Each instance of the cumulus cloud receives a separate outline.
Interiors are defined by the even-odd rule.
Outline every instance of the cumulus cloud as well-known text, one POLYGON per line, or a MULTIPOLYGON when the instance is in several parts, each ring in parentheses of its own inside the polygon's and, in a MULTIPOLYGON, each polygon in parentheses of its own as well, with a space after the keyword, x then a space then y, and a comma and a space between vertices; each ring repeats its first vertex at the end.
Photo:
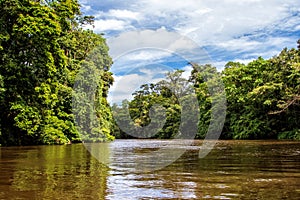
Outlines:
MULTIPOLYGON (((242 0, 238 1, 232 0, 226 0, 222 1, 214 0, 196 0, 182 1, 166 0, 162 1, 158 0, 141 0, 133 1, 123 0, 122 3, 115 1, 114 5, 106 11, 102 11, 101 6, 97 6, 94 8, 97 17, 103 20, 118 19, 126 20, 131 19, 140 22, 131 26, 136 26, 137 29, 149 27, 158 28, 162 25, 176 30, 183 34, 196 33, 197 36, 204 41, 214 35, 218 35, 225 39, 234 35, 238 35, 244 32, 249 32, 263 28, 268 25, 276 23, 291 16, 291 12, 295 13, 299 12, 300 1, 294 0, 287 0, 283 2, 280 0, 242 0)), ((292 20, 288 20, 290 25, 299 24, 295 15, 292 20)), ((85 5, 89 3, 99 5, 94 1, 89 1, 85 0, 85 5)), ((107 9, 105 2, 102 9, 107 9)))
POLYGON ((182 77, 188 80, 191 74, 191 72, 193 69, 191 65, 187 65, 181 69, 185 71, 182 73, 182 77))
POLYGON ((125 32, 115 37, 111 37, 107 39, 108 44, 110 47, 110 54, 113 58, 118 56, 124 53, 125 52, 132 51, 137 49, 146 48, 151 48, 162 49, 170 51, 174 51, 174 48, 169 47, 183 36, 175 32, 172 32, 168 31, 164 28, 160 28, 156 30, 141 30, 131 31, 125 32))
POLYGON ((93 29, 97 32, 101 32, 109 30, 122 30, 128 25, 125 21, 119 20, 109 19, 111 20, 95 20, 94 25, 95 28, 93 29))
POLYGON ((134 12, 129 10, 123 9, 112 9, 107 12, 100 11, 95 14, 95 17, 98 18, 104 17, 107 18, 115 18, 124 20, 129 19, 134 20, 138 20, 141 15, 139 12, 134 12))
POLYGON ((146 48, 147 49, 143 48, 141 49, 137 49, 132 51, 126 52, 118 57, 114 58, 114 64, 111 69, 118 74, 125 74, 132 73, 134 69, 135 70, 139 70, 144 68, 147 67, 159 66, 163 66, 163 61, 171 55, 169 52, 164 51, 160 49, 146 48))
POLYGON ((130 100, 133 98, 132 93, 136 91, 140 88, 141 85, 151 83, 156 83, 162 80, 163 79, 165 74, 169 71, 171 71, 172 70, 165 67, 157 66, 156 67, 146 68, 147 67, 134 69, 127 74, 118 76, 119 75, 114 75, 114 79, 115 81, 113 85, 110 89, 108 97, 108 101, 112 104, 115 103, 119 104, 120 103, 125 99, 130 100))
POLYGON ((284 47, 295 47, 299 36, 300 24, 300 0, 294 0, 222 0, 190 0, 186 1, 176 0, 139 0, 133 1, 123 0, 100 1, 96 0, 81 0, 86 14, 90 13, 96 16, 95 31, 100 33, 104 32, 107 38, 107 42, 110 48, 110 54, 114 60, 112 70, 116 75, 116 80, 125 78, 126 82, 119 87, 125 91, 134 88, 121 88, 145 78, 145 74, 137 73, 127 74, 131 69, 145 65, 172 62, 176 62, 177 57, 182 57, 181 61, 185 59, 189 61, 199 61, 200 64, 211 63, 221 70, 229 60, 238 61, 246 63, 260 56, 267 58, 274 56, 284 47))
POLYGON ((198 62, 205 63, 211 61, 206 51, 189 38, 181 35, 175 32, 168 31, 164 28, 159 28, 161 29, 154 30, 130 31, 115 37, 112 37, 107 40, 108 44, 110 47, 110 54, 114 60, 114 65, 112 69, 115 71, 119 71, 128 68, 129 70, 134 67, 152 64, 161 64, 167 61, 170 63, 181 62, 198 62))
MULTIPOLYGON (((277 52, 284 46, 290 47, 294 45, 296 36, 292 37, 287 36, 288 41, 283 39, 279 40, 277 32, 290 30, 295 31, 299 30, 300 23, 299 17, 300 9, 300 2, 296 0, 288 0, 284 2, 277 0, 268 1, 262 0, 240 0, 242 1, 228 0, 221 1, 213 0, 204 0, 200 1, 196 0, 182 1, 166 0, 162 1, 156 0, 140 0, 133 2, 125 1, 117 8, 111 8, 104 12, 99 10, 97 17, 101 19, 96 25, 96 31, 115 30, 120 31, 114 35, 108 35, 108 43, 113 57, 117 56, 129 50, 137 48, 156 47, 176 51, 183 47, 187 50, 189 47, 191 52, 197 49, 195 46, 201 47, 212 46, 216 49, 224 50, 224 54, 227 53, 239 54, 244 53, 249 55, 255 51, 269 56, 274 54, 274 46, 277 52), (273 40, 281 41, 281 43, 273 44, 268 43, 273 40), (256 36, 250 38, 246 35, 256 36)), ((213 52, 207 52, 217 59, 213 52)), ((221 57, 226 58, 226 55, 221 57)))

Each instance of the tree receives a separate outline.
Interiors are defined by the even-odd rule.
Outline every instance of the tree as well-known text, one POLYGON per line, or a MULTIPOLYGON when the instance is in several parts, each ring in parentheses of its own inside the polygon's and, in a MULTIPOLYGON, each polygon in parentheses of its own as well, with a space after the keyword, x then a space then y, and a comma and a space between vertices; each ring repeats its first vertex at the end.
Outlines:
MULTIPOLYGON (((192 90, 192 85, 188 80, 182 77, 183 70, 174 70, 176 71, 167 73, 165 79, 157 83, 153 83, 141 85, 140 90, 133 92, 134 99, 124 106, 124 105, 120 108, 115 107, 115 114, 120 118, 119 122, 127 125, 132 128, 126 132, 130 133, 136 132, 139 134, 135 137, 148 138, 159 138, 164 139, 177 137, 181 134, 180 129, 181 114, 182 110, 181 99, 185 98, 192 90), (129 110, 130 118, 126 115, 126 111, 129 110), (148 127, 151 123, 150 130, 148 127), (160 131, 158 127, 162 127, 160 131)), ((121 128, 121 136, 123 139, 124 135, 121 128)))
POLYGON ((228 112, 225 132, 226 136, 232 134, 232 138, 241 139, 279 138, 299 139, 299 122, 298 118, 299 114, 299 83, 300 69, 299 64, 300 60, 299 55, 299 49, 284 49, 279 55, 267 60, 260 58, 246 65, 238 63, 229 62, 223 72, 223 78, 226 88, 228 103, 228 112))
MULTIPOLYGON (((83 30, 79 25, 91 21, 90 16, 82 16, 80 12, 80 6, 76 0, 48 1, 16 0, 9 1, 1 0, 0 5, 0 66, 4 90, 1 94, 2 98, 1 105, 1 115, 0 120, 2 132, 0 143, 6 145, 16 144, 20 145, 31 144, 63 144, 72 141, 81 141, 80 137, 74 125, 74 118, 72 112, 72 88, 82 62, 96 47, 100 54, 100 63, 103 70, 101 84, 102 103, 107 107, 107 103, 103 99, 112 80, 108 71, 112 61, 107 54, 107 47, 102 37, 90 31, 83 30)), ((104 124, 104 118, 100 118, 104 124)))
POLYGON ((195 63, 191 63, 193 70, 192 69, 190 80, 193 84, 197 98, 198 102, 199 111, 198 132, 196 136, 197 139, 204 139, 205 137, 213 139, 217 139, 219 136, 216 134, 221 133, 223 127, 224 115, 226 108, 226 100, 224 92, 224 86, 222 80, 221 74, 216 68, 209 64, 204 65, 200 65, 195 63))

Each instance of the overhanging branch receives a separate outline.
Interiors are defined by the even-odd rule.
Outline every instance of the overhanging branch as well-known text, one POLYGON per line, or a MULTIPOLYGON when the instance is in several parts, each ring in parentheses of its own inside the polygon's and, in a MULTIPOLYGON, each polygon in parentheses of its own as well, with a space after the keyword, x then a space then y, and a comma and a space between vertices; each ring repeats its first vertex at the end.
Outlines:
POLYGON ((276 111, 272 111, 267 114, 274 115, 279 114, 284 112, 292 105, 296 104, 297 101, 300 100, 300 96, 298 94, 296 97, 295 95, 293 99, 288 101, 284 107, 283 109, 276 111))

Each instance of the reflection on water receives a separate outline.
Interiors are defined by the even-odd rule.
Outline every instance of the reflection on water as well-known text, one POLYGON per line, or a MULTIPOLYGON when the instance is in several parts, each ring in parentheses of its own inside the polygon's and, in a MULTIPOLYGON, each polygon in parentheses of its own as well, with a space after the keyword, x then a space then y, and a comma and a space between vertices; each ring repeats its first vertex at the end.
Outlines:
MULTIPOLYGON (((118 140, 108 144, 92 144, 87 146, 91 153, 81 144, 62 146, 44 146, 0 148, 0 199, 129 199, 300 199, 300 142, 252 141, 219 141, 211 153, 203 159, 198 159, 198 153, 201 146, 201 141, 195 141, 191 146, 186 147, 186 151, 177 161, 162 169, 154 171, 146 171, 136 170, 138 160, 143 160, 145 155, 163 148, 172 147, 173 151, 177 151, 172 141, 160 140, 118 140), (99 158, 103 163, 97 162, 99 158)), ((148 160, 150 164, 163 162, 159 157, 148 160)))

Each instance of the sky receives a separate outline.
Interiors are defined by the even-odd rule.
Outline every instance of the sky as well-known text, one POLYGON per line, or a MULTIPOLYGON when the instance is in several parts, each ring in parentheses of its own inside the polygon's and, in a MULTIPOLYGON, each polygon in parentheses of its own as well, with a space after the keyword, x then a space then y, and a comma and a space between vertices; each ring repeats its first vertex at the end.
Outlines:
POLYGON ((130 99, 132 94, 141 84, 160 81, 166 72, 176 69, 186 69, 184 76, 188 76, 191 69, 188 62, 196 62, 200 64, 211 64, 222 70, 228 61, 247 63, 260 56, 267 59, 276 55, 284 48, 295 48, 300 37, 300 0, 295 0, 80 0, 82 7, 82 12, 87 15, 95 15, 95 27, 86 27, 98 33, 104 33, 114 63, 111 70, 114 74, 115 82, 110 90, 109 99, 110 103, 119 102, 126 98, 130 99))

